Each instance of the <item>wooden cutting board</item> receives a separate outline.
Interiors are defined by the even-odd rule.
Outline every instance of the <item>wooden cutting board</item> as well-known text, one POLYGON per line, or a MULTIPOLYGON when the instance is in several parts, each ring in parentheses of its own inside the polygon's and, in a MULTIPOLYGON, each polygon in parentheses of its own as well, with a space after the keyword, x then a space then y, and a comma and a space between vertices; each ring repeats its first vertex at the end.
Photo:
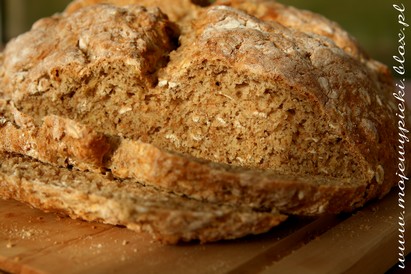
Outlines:
MULTIPOLYGON (((198 244, 189 244, 174 246, 163 245, 152 241, 148 234, 131 232, 124 228, 70 219, 53 214, 47 214, 14 201, 0 201, 0 269, 7 272, 18 273, 185 273, 346 273, 383 273, 397 263, 398 255, 398 219, 400 212, 397 201, 398 190, 394 189, 387 198, 373 203, 353 214, 337 216, 326 216, 316 219, 304 219, 292 218, 283 225, 263 235, 248 237, 243 239, 202 245, 198 244)), ((407 250, 411 250, 411 209, 405 215, 407 225, 406 230, 407 250)), ((411 187, 407 187, 407 197, 411 197, 411 187)))

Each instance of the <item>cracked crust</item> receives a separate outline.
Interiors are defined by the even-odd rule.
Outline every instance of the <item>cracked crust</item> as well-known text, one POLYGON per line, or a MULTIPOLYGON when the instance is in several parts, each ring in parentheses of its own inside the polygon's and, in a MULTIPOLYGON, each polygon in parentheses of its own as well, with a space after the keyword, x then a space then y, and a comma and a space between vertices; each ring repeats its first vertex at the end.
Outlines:
POLYGON ((171 22, 175 22, 180 28, 183 33, 191 31, 191 21, 201 12, 201 8, 195 4, 193 4, 191 0, 179 0, 175 1, 153 0, 75 0, 68 5, 64 12, 67 14, 71 14, 85 7, 98 4, 109 4, 114 5, 120 7, 131 5, 135 5, 147 7, 152 7, 159 8, 163 13, 167 15, 171 22))
POLYGON ((368 58, 365 52, 361 49, 356 40, 336 23, 318 14, 305 10, 297 9, 291 6, 287 6, 276 1, 270 0, 255 0, 251 1, 247 0, 218 0, 212 5, 224 5, 239 9, 266 22, 273 22, 281 24, 286 27, 291 28, 306 33, 316 34, 331 39, 334 43, 348 54, 357 59, 361 59, 368 58))

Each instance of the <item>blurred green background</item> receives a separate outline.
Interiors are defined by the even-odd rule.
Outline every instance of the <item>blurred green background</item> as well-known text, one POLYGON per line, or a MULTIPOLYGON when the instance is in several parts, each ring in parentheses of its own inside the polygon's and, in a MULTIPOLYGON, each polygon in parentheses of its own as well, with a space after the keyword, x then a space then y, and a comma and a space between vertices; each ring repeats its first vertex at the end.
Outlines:
MULTIPOLYGON (((352 34, 372 57, 386 64, 391 68, 395 63, 392 56, 397 54, 399 25, 397 21, 398 12, 391 6, 394 4, 400 4, 403 2, 396 2, 388 0, 377 1, 361 0, 330 1, 322 0, 284 0, 279 2, 291 5, 299 8, 311 10, 320 13, 329 18, 337 22, 344 28, 352 34)), ((40 18, 63 10, 70 0, 0 0, 4 18, 1 19, 4 26, 2 36, 4 42, 29 29, 33 22, 40 18)), ((408 8, 404 0, 406 8, 406 21, 411 24, 410 18, 411 4, 408 8)), ((407 71, 411 71, 411 59, 407 58, 407 71)), ((410 27, 405 31, 408 35, 407 40, 411 38, 410 27)))

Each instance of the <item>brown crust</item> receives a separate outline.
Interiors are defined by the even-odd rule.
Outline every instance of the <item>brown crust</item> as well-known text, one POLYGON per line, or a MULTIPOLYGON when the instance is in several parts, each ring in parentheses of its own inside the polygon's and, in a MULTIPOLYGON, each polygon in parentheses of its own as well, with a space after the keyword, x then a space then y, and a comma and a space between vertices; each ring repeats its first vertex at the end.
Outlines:
POLYGON ((258 18, 266 22, 274 22, 279 23, 287 27, 306 33, 313 33, 330 38, 336 45, 344 50, 348 54, 357 59, 361 59, 368 58, 365 53, 360 47, 355 39, 348 33, 344 30, 336 23, 318 14, 305 10, 297 9, 291 6, 287 6, 276 1, 270 0, 218 0, 213 3, 213 5, 223 5, 228 6, 245 11, 245 12, 258 18))
POLYGON ((190 31, 190 21, 197 16, 200 11, 200 7, 194 4, 193 4, 191 0, 165 1, 161 0, 75 0, 69 4, 66 8, 64 12, 66 14, 71 14, 85 7, 98 4, 109 4, 117 6, 122 7, 130 5, 135 5, 147 7, 151 7, 160 8, 161 11, 168 16, 169 19, 179 25, 183 32, 190 31))

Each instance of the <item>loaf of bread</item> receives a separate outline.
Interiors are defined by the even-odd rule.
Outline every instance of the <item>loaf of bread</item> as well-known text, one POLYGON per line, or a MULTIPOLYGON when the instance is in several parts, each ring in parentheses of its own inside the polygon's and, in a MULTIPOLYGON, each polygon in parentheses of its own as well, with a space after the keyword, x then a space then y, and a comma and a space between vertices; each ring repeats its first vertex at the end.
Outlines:
MULTIPOLYGON (((383 197, 395 184, 396 150, 395 103, 391 95, 394 89, 393 80, 387 67, 367 56, 352 37, 336 24, 319 15, 266 0, 221 0, 209 5, 188 0, 171 1, 127 0, 78 0, 71 3, 63 13, 38 21, 30 31, 9 42, 1 56, 0 71, 1 142, 2 157, 20 163, 1 166, 5 186, 22 185, 6 171, 14 165, 36 165, 40 171, 58 170, 53 177, 26 186, 54 192, 47 180, 59 181, 63 170, 79 183, 80 192, 94 193, 93 183, 87 191, 87 176, 113 176, 100 184, 110 186, 126 180, 128 185, 141 183, 155 192, 160 202, 167 195, 174 195, 205 206, 203 210, 215 215, 217 205, 249 212, 266 212, 263 226, 260 217, 251 218, 235 236, 231 230, 221 231, 215 237, 196 230, 186 237, 175 232, 172 241, 198 239, 208 241, 265 231, 285 218, 280 214, 314 215, 354 210, 372 199, 383 197), (250 222, 255 222, 258 228, 254 231, 250 222)), ((7 198, 16 198, 40 208, 67 212, 73 217, 97 220, 134 227, 141 226, 140 215, 113 221, 112 215, 90 217, 79 208, 70 211, 62 201, 75 200, 75 196, 63 194, 53 196, 52 202, 41 202, 42 198, 19 197, 20 190, 0 193, 7 198)), ((215 228, 228 225, 209 219, 203 224, 215 228)), ((28 173, 25 182, 36 182, 35 173, 28 173)), ((160 209, 174 212, 180 209, 159 204, 160 209)), ((161 228, 156 235, 171 235, 166 228, 161 228)), ((176 223, 183 217, 188 222, 189 218, 174 213, 176 223)), ((137 207, 141 202, 139 198, 131 198, 137 207)), ((86 198, 79 206, 90 206, 86 198)), ((239 218, 232 217, 230 226, 239 218)))

